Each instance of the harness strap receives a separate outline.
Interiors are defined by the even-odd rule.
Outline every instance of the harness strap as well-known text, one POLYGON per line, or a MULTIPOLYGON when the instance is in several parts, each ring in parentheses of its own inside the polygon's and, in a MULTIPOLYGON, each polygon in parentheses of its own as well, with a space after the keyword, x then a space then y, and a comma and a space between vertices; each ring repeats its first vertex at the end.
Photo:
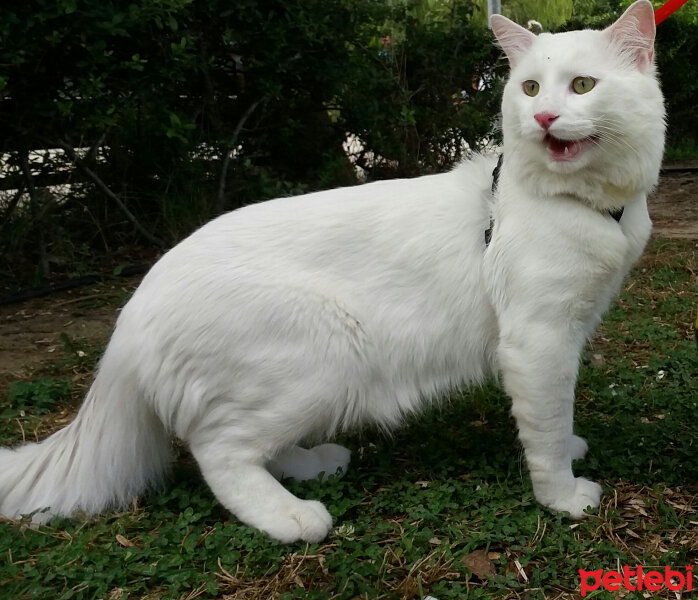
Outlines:
MULTIPOLYGON (((498 186, 498 182, 503 162, 503 154, 500 153, 497 164, 492 173, 492 182, 491 191, 494 197, 498 186)), ((494 216, 491 215, 488 229, 484 232, 485 244, 487 247, 491 241, 494 225, 494 216)), ((614 211, 605 211, 605 214, 612 217, 616 222, 620 222, 624 212, 624 206, 619 209, 614 211)))
MULTIPOLYGON (((496 192, 498 186, 498 182, 503 162, 503 154, 500 154, 498 158, 497 164, 492 173, 492 179, 493 177, 491 188, 492 195, 494 196, 496 192)), ((493 215, 491 215, 488 229, 485 232, 485 243, 487 247, 491 240, 494 224, 494 219, 493 215)))

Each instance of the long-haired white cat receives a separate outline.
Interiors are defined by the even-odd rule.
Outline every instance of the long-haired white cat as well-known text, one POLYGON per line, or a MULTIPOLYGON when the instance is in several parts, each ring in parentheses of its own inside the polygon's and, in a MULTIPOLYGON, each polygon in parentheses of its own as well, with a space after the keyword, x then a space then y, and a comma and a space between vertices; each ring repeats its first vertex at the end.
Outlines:
POLYGON ((68 426, 40 443, 0 450, 0 513, 12 518, 31 513, 34 522, 79 512, 95 513, 127 504, 133 496, 161 481, 169 466, 171 434, 187 442, 217 500, 243 522, 285 542, 323 540, 332 525, 332 517, 320 502, 296 498, 276 479, 282 476, 302 479, 348 467, 349 451, 332 443, 305 450, 299 444, 368 422, 390 429, 429 400, 498 372, 510 397, 537 500, 546 506, 581 518, 586 507, 599 506, 601 486, 572 474, 571 461, 586 454, 586 442, 573 434, 574 390, 581 350, 651 233, 645 197, 657 180, 663 150, 664 109, 653 63, 654 19, 650 2, 639 0, 607 30, 535 35, 501 16, 492 17, 492 27, 510 62, 511 72, 503 97, 504 159, 496 194, 491 193, 494 160, 478 157, 444 174, 376 183, 266 202, 234 211, 206 225, 165 255, 152 269, 123 310, 78 417, 68 426), (490 244, 484 239, 493 218, 490 244))

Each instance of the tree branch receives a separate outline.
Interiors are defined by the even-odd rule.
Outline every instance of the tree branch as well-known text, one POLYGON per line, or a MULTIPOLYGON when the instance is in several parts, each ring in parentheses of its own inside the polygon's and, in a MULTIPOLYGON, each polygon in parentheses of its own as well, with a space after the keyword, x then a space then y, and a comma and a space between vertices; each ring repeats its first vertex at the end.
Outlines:
POLYGON ((20 167, 22 171, 30 198, 30 208, 33 225, 37 233, 37 240, 39 248, 39 270, 40 278, 43 279, 49 274, 49 268, 48 257, 44 232, 41 206, 41 202, 34 183, 34 180, 29 163, 29 151, 25 144, 19 153, 20 167))
POLYGON ((25 190, 25 182, 20 182, 20 183, 16 192, 8 204, 4 212, 2 219, 2 223, 0 227, 4 227, 8 223, 10 219, 12 214, 16 208, 19 203, 21 197, 25 190))
POLYGON ((219 179, 218 193, 214 207, 214 211, 217 215, 223 212, 225 196, 227 175, 232 154, 236 146, 240 134, 245 124, 265 97, 261 97, 250 105, 237 123, 232 135, 231 141, 223 159, 219 179))
POLYGON ((77 154, 71 145, 62 140, 57 141, 58 146, 62 148, 71 161, 87 175, 94 183, 100 191, 117 204, 119 208, 134 226, 137 231, 150 242, 164 249, 168 245, 145 229, 127 207, 119 196, 110 189, 104 182, 77 154))
POLYGON ((110 130, 109 126, 100 136, 96 142, 91 146, 86 155, 84 160, 85 164, 89 165, 95 162, 97 153, 103 144, 110 130))

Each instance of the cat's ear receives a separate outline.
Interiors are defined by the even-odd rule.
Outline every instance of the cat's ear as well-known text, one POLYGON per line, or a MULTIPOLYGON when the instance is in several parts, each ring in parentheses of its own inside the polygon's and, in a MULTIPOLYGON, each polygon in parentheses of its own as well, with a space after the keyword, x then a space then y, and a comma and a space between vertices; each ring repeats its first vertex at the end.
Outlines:
POLYGON ((518 60, 531 46, 536 38, 534 34, 528 30, 522 27, 500 14, 493 14, 490 19, 490 26, 500 45, 506 54, 512 68, 518 60))
POLYGON ((647 0, 636 0, 614 24, 607 28, 604 32, 619 49, 621 53, 626 54, 641 71, 646 70, 652 63, 654 52, 654 42, 656 29, 653 5, 647 0))

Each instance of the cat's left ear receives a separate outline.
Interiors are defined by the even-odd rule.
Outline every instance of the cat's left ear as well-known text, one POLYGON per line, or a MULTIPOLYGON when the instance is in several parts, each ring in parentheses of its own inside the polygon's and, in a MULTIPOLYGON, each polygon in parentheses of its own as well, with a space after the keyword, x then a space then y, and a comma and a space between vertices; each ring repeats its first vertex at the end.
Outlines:
POLYGON ((646 70, 652 63, 654 52, 654 42, 656 30, 653 5, 647 0, 636 0, 623 14, 616 22, 604 31, 614 44, 617 44, 621 52, 628 55, 641 71, 646 70))
POLYGON ((493 14, 490 19, 490 25, 500 45, 506 54, 512 67, 513 67, 521 55, 525 53, 531 46, 536 38, 534 34, 528 30, 522 27, 500 14, 493 14))

